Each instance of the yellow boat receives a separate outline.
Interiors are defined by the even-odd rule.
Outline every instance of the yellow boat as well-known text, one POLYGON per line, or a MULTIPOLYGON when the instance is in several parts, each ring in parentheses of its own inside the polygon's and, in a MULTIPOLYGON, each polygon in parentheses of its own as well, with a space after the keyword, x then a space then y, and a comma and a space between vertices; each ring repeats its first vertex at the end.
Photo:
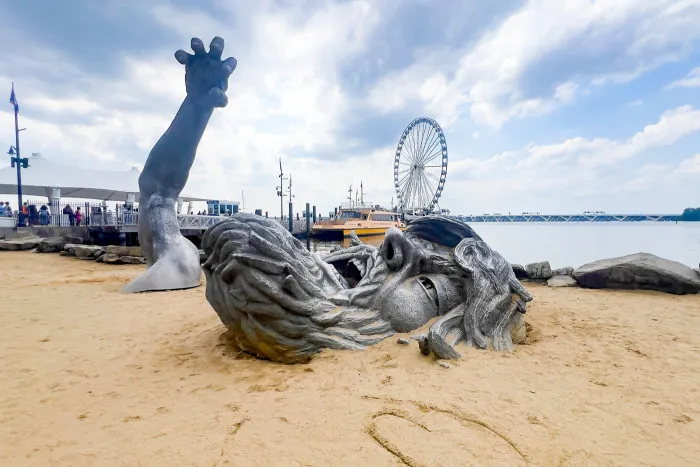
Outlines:
POLYGON ((389 227, 396 227, 403 231, 406 227, 405 223, 400 220, 399 214, 394 212, 380 209, 373 207, 364 207, 357 206, 353 207, 341 207, 337 215, 334 219, 321 221, 314 223, 311 230, 314 237, 339 238, 349 237, 353 230, 358 236, 383 235, 389 227))

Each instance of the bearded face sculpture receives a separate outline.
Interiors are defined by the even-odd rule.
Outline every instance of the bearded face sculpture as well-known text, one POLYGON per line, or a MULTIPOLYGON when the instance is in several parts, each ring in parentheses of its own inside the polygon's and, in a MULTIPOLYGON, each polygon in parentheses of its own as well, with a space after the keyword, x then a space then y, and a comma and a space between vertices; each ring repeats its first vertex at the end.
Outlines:
POLYGON ((453 346, 462 341, 479 348, 492 347, 496 350, 512 350, 511 329, 521 323, 526 304, 533 299, 516 278, 509 263, 493 250, 465 223, 437 216, 428 216, 412 222, 404 233, 395 228, 388 229, 380 247, 363 244, 355 236, 349 248, 336 250, 327 255, 313 254, 276 221, 244 213, 239 213, 211 228, 204 234, 202 243, 207 259, 203 267, 207 279, 206 297, 223 322, 232 332, 240 349, 260 357, 284 363, 304 362, 324 348, 343 349, 361 349, 379 342, 397 332, 410 332, 438 317, 424 337, 424 347, 440 358, 459 358, 453 346))

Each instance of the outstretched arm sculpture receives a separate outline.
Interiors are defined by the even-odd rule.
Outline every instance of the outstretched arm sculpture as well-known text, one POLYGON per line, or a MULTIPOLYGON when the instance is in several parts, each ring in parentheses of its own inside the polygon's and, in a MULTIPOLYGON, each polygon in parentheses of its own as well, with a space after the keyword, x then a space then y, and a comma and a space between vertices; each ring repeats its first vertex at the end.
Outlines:
POLYGON ((411 223, 405 233, 390 227, 380 248, 354 240, 350 248, 337 250, 325 256, 311 253, 277 222, 258 216, 239 213, 207 230, 201 243, 208 258, 203 266, 207 280, 206 297, 223 322, 231 331, 240 349, 264 358, 287 363, 303 362, 323 348, 358 349, 377 343, 396 332, 406 332, 420 328, 438 315, 420 346, 440 358, 459 358, 454 345, 462 341, 479 348, 491 346, 497 350, 510 350, 513 346, 511 331, 523 318, 530 295, 517 280, 509 264, 486 244, 466 223, 430 215, 411 223))
POLYGON ((188 240, 181 235, 176 216, 175 203, 186 183, 195 158, 198 145, 215 107, 226 107, 228 100, 225 94, 229 77, 238 64, 234 58, 221 60, 224 42, 219 36, 211 41, 209 53, 200 39, 192 38, 191 45, 194 56, 180 49, 174 54, 177 61, 185 66, 185 81, 187 94, 173 121, 151 151, 139 179, 140 192, 138 233, 140 246, 147 261, 147 270, 124 288, 124 292, 136 292, 190 288, 200 284, 201 272, 198 249, 188 240))

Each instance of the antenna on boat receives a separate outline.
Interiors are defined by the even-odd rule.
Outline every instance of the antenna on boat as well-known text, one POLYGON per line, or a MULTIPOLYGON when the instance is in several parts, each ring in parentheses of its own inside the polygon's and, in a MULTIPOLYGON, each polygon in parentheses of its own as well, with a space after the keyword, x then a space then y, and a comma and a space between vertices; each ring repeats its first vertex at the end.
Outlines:
POLYGON ((364 200, 363 185, 361 180, 360 193, 360 201, 361 205, 364 205, 364 200))
POLYGON ((348 199, 351 207, 352 205, 352 184, 350 184, 348 191, 349 194, 348 199))

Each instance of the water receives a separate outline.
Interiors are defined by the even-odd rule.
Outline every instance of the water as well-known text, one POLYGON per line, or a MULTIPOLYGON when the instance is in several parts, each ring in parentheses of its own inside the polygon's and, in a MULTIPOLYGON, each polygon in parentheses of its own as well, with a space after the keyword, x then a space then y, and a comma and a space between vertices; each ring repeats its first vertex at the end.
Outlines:
MULTIPOLYGON (((587 223, 471 223, 472 227, 490 246, 501 254, 511 263, 523 264, 547 260, 553 268, 568 266, 577 267, 595 260, 642 252, 650 253, 697 268, 700 262, 700 222, 619 222, 587 223)), ((311 251, 327 252, 335 245, 349 246, 349 239, 342 242, 333 242, 312 240, 311 251)), ((376 245, 381 243, 383 236, 362 237, 365 243, 376 245)))

